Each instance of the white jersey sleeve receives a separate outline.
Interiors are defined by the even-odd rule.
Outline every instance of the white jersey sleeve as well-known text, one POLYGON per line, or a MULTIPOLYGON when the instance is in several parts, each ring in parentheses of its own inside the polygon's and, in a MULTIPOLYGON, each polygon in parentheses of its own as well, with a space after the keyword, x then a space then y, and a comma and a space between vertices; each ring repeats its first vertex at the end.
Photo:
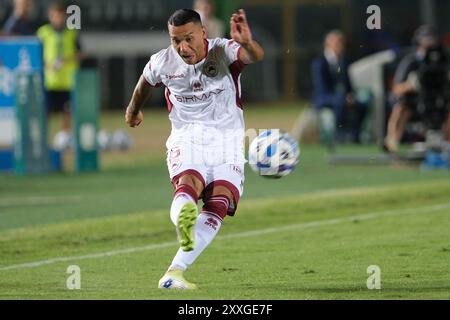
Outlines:
POLYGON ((150 59, 146 65, 143 70, 143 75, 149 84, 156 87, 157 86, 161 86, 162 82, 160 71, 160 61, 161 51, 151 56, 150 59))
POLYGON ((240 61, 239 58, 239 51, 241 48, 240 44, 233 40, 227 39, 216 39, 219 41, 219 45, 223 47, 223 51, 225 55, 225 59, 227 60, 228 65, 230 65, 236 61, 240 61))

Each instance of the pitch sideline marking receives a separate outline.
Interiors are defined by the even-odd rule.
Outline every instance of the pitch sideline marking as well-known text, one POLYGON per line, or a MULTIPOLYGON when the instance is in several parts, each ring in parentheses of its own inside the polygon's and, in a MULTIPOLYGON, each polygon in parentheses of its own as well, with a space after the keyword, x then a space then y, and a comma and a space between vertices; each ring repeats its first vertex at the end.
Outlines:
MULTIPOLYGON (((255 236, 298 229, 304 229, 317 226, 332 225, 355 220, 368 220, 388 216, 394 216, 404 214, 410 214, 420 212, 432 212, 450 208, 450 203, 414 208, 391 210, 375 212, 325 220, 320 220, 296 224, 280 227, 276 227, 236 233, 222 236, 218 236, 216 240, 223 240, 255 236)), ((160 249, 179 245, 177 242, 166 242, 155 244, 138 247, 134 247, 108 251, 85 255, 54 258, 32 262, 12 265, 0 267, 0 271, 4 271, 16 269, 33 268, 56 263, 108 257, 118 255, 160 249)))
POLYGON ((0 207, 9 206, 24 206, 33 205, 50 204, 64 202, 68 201, 77 202, 82 201, 82 196, 41 196, 43 197, 37 196, 31 196, 29 197, 25 197, 21 198, 17 197, 11 198, 0 198, 0 207))

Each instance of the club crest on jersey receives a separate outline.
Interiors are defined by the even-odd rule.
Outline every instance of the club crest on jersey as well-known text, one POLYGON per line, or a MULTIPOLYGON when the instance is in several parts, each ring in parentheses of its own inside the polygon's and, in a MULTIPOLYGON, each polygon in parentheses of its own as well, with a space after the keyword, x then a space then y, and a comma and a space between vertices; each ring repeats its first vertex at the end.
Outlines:
POLYGON ((214 77, 217 76, 218 72, 218 68, 217 63, 215 60, 210 60, 206 61, 203 67, 203 72, 206 76, 210 77, 214 77))

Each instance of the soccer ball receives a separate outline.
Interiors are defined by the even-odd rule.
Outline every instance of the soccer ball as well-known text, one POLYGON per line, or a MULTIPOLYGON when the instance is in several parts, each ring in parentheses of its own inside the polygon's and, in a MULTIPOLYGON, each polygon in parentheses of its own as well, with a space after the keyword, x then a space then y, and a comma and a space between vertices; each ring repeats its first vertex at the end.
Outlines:
POLYGON ((296 141, 286 132, 276 129, 270 129, 272 130, 267 130, 258 135, 251 143, 249 149, 249 163, 251 168, 258 174, 264 177, 271 178, 280 178, 287 175, 293 171, 298 163, 299 162, 300 150, 296 141))

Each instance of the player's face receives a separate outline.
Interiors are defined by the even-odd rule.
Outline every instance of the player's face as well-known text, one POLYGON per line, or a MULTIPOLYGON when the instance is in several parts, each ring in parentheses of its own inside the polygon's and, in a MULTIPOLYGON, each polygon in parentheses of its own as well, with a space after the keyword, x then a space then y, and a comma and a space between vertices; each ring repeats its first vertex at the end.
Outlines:
POLYGON ((168 28, 172 46, 174 47, 182 59, 188 64, 196 64, 204 58, 206 51, 204 43, 204 39, 206 39, 206 33, 204 29, 201 25, 196 23, 191 22, 181 26, 173 26, 169 24, 168 28))

